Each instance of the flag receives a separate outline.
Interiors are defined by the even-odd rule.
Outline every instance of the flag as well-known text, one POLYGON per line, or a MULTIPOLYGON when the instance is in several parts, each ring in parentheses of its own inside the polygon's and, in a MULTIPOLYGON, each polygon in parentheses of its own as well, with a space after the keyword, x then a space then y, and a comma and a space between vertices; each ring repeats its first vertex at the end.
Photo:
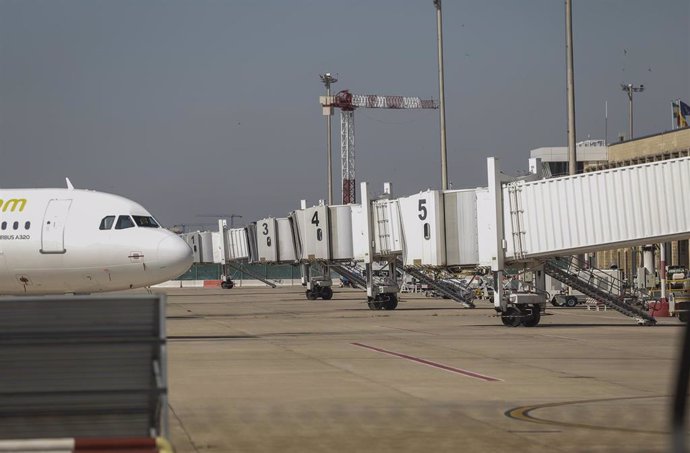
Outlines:
POLYGON ((685 117, 686 116, 690 116, 690 106, 679 100, 680 110, 680 112, 681 116, 685 117))
POLYGON ((672 103, 673 109, 673 117, 677 128, 687 127, 688 123, 685 117, 690 115, 690 106, 679 100, 672 103))

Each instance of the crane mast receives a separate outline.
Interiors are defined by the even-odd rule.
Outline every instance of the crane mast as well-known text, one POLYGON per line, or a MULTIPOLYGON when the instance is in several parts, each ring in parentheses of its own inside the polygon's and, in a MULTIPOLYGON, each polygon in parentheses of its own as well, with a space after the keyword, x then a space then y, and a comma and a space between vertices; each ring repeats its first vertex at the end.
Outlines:
POLYGON ((324 110, 324 114, 332 108, 339 108, 341 112, 341 165, 342 187, 342 204, 356 203, 355 171, 355 140, 354 111, 358 108, 407 109, 438 109, 438 104, 432 99, 422 99, 418 97, 399 96, 363 95, 349 93, 349 90, 343 90, 333 96, 320 96, 320 102, 324 110))

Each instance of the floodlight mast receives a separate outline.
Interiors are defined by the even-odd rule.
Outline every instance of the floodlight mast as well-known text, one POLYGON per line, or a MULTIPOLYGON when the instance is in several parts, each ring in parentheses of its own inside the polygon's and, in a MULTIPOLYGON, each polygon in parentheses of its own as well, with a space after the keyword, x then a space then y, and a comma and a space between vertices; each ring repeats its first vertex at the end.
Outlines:
POLYGON ((575 109, 575 97, 573 51, 572 16, 572 0, 566 0, 565 4, 566 28, 566 70, 567 74, 566 78, 567 90, 567 130, 569 175, 573 175, 577 174, 577 159, 576 132, 575 109))
POLYGON ((621 89, 627 93, 628 98, 629 102, 628 115, 628 139, 631 140, 634 138, 633 119, 633 93, 638 92, 644 91, 644 85, 635 86, 630 83, 626 84, 621 84, 621 89))
POLYGON ((441 190, 448 190, 447 150, 446 137, 445 110, 444 74, 443 59, 442 12, 441 0, 433 0, 436 11, 437 27, 437 47, 439 90, 440 129, 441 165, 441 190))
MULTIPOLYGON (((331 126, 332 108, 325 111, 327 130, 327 179, 328 201, 329 205, 333 204, 333 182, 332 159, 332 131, 331 126)), ((331 96, 331 84, 337 82, 337 78, 330 73, 320 74, 320 78, 326 89, 326 96, 331 96)))

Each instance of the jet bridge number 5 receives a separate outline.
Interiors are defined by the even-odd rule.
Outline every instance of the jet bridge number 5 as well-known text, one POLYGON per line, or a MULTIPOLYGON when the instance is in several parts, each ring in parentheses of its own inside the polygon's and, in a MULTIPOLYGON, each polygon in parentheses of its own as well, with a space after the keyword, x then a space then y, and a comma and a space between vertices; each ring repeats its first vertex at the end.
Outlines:
POLYGON ((431 230, 430 226, 428 222, 424 222, 428 216, 427 199, 419 199, 418 202, 418 213, 419 211, 418 218, 425 223, 423 223, 423 236, 425 240, 429 240, 431 237, 431 230))

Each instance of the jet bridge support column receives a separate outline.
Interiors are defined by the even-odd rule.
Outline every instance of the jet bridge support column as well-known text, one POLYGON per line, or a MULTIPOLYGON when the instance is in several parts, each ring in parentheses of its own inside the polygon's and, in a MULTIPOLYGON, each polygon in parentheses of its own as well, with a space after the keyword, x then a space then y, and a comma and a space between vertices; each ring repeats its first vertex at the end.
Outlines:
MULTIPOLYGON (((541 312, 545 305, 545 298, 543 293, 510 290, 506 291, 503 286, 503 280, 505 272, 505 254, 507 243, 504 237, 504 222, 503 183, 514 181, 519 179, 503 175, 500 170, 497 158, 487 158, 488 185, 490 200, 489 219, 490 223, 489 228, 495 239, 490 244, 491 250, 491 269, 494 274, 494 307, 499 314, 504 325, 514 327, 521 325, 533 327, 539 324, 541 312)), ((522 179, 537 179, 540 174, 541 163, 539 159, 534 159, 530 164, 531 176, 522 179)))
POLYGON ((494 233, 495 239, 491 244, 491 269, 494 275, 494 306, 497 312, 502 313, 506 312, 507 306, 504 296, 503 283, 503 279, 505 260, 505 242, 503 239, 503 212, 502 189, 502 181, 497 158, 487 158, 488 183, 490 196, 490 230, 494 233))
POLYGON ((666 260, 667 252, 665 243, 658 244, 660 252, 659 272, 660 286, 660 295, 658 301, 651 306, 649 313, 655 317, 670 317, 669 304, 667 297, 667 291, 666 260))
POLYGON ((331 271, 330 266, 326 263, 321 262, 322 271, 321 275, 312 276, 311 273, 312 264, 304 264, 306 271, 306 278, 303 273, 302 281, 303 286, 306 286, 306 296, 308 300, 315 300, 320 297, 324 300, 330 300, 333 296, 331 271))
POLYGON ((546 276, 543 265, 542 265, 537 268, 533 270, 534 278, 533 282, 535 289, 537 293, 546 294, 546 276))
POLYGON ((307 263, 302 263, 300 264, 301 282, 302 286, 306 286, 309 284, 310 278, 310 265, 307 263))
MULTIPOLYGON (((374 246, 373 229, 373 218, 370 199, 366 182, 362 182, 360 191, 362 209, 366 224, 365 237, 367 245, 367 250, 364 261, 367 286, 367 301, 369 309, 374 310, 394 310, 398 304, 398 296, 399 288, 397 284, 396 267, 397 256, 382 257, 376 256, 374 246), (389 274, 388 281, 375 281, 373 273, 373 263, 378 260, 384 260, 388 262, 389 274)), ((385 184, 385 194, 391 195, 391 187, 389 183, 385 184)))
POLYGON ((654 275, 655 273, 655 260, 654 245, 647 245, 642 247, 643 253, 643 263, 644 267, 649 274, 654 275))

